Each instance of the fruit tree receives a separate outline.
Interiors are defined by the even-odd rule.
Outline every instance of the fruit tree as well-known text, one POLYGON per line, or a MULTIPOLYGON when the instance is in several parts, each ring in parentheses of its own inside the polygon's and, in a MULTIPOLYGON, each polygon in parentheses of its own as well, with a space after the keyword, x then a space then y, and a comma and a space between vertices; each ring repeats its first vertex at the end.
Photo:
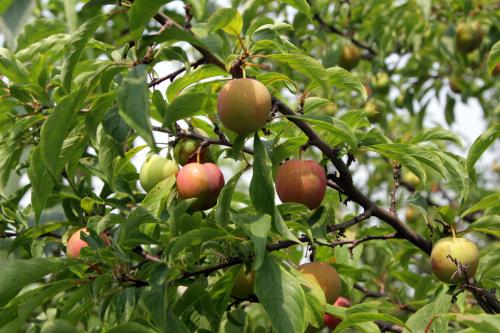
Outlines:
POLYGON ((33 332, 121 333, 126 332, 267 332, 290 333, 315 332, 500 332, 500 142, 500 7, 497 0, 436 1, 217 0, 0 0, 0 333, 33 332))

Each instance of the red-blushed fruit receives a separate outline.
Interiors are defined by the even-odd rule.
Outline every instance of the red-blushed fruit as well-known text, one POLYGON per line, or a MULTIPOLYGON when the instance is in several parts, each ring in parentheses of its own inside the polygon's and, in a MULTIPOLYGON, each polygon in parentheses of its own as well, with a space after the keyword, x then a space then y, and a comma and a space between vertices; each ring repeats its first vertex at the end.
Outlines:
POLYGON ((239 299, 247 299, 254 294, 255 271, 252 271, 245 275, 245 270, 243 266, 238 272, 235 278, 233 287, 232 292, 232 296, 239 299))
POLYGON ((473 51, 478 48, 481 44, 484 36, 481 26, 476 20, 471 22, 462 22, 457 25, 456 32, 456 47, 460 52, 464 53, 468 53, 473 51))
MULTIPOLYGON (((339 325, 342 320, 339 318, 331 315, 325 312, 324 317, 324 325, 329 328, 333 330, 339 325)), ((340 296, 341 297, 338 297, 334 304, 335 306, 344 307, 349 307, 352 305, 350 301, 344 297, 340 296)))
POLYGON ((266 86, 256 80, 245 78, 231 80, 225 84, 223 88, 219 91, 217 106, 219 118, 225 127, 241 135, 246 135, 256 131, 264 127, 269 118, 272 107, 272 100, 271 95, 266 86))
POLYGON ((288 160, 279 167, 277 172, 275 182, 277 194, 282 202, 294 202, 303 204, 311 209, 318 207, 322 202, 326 192, 326 175, 324 169, 316 162, 312 160, 288 160))
POLYGON ((168 178, 169 176, 177 174, 179 170, 178 166, 173 161, 158 155, 152 155, 147 158, 145 162, 141 168, 139 176, 140 183, 143 189, 148 192, 159 183, 164 180, 168 178))
MULTIPOLYGON (((82 231, 88 235, 87 228, 81 228, 71 235, 67 242, 67 247, 66 252, 68 257, 71 257, 76 258, 80 256, 80 252, 83 247, 87 247, 88 243, 81 239, 81 235, 80 235, 82 231)), ((104 242, 106 245, 110 245, 110 241, 106 234, 102 233, 100 237, 104 242)))
POLYGON ((465 282, 465 275, 461 273, 459 268, 453 260, 467 268, 467 278, 473 278, 477 269, 479 260, 479 250, 475 243, 467 239, 458 237, 448 237, 440 240, 434 244, 431 254, 431 266, 434 273, 438 278, 440 280, 446 283, 455 284, 465 282))
POLYGON ((493 76, 497 76, 500 75, 500 63, 497 63, 499 64, 495 64, 497 65, 493 68, 492 73, 493 76))
POLYGON ((351 43, 342 46, 338 62, 338 65, 343 68, 347 70, 350 70, 357 66, 361 58, 361 54, 359 49, 358 48, 358 47, 351 43))
POLYGON ((311 263, 302 264, 296 269, 303 274, 304 278, 308 280, 308 281, 317 285, 323 290, 327 303, 332 304, 336 301, 342 290, 340 277, 336 270, 331 265, 321 262, 309 262, 311 263))
POLYGON ((187 199, 196 198, 197 200, 191 205, 191 209, 196 210, 204 210, 215 206, 219 194, 224 184, 224 178, 222 173, 218 166, 212 163, 206 163, 202 164, 198 163, 189 163, 182 168, 177 175, 176 183, 180 198, 187 199))

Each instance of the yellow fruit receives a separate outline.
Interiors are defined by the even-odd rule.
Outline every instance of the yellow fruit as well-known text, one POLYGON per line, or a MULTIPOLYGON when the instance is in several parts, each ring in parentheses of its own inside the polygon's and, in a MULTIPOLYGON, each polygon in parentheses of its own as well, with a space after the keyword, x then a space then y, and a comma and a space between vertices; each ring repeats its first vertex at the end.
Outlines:
POLYGON ((453 259, 458 260, 456 261, 467 268, 467 274, 468 278, 473 278, 477 270, 479 259, 479 250, 476 244, 464 238, 457 238, 447 237, 449 238, 444 238, 435 243, 431 253, 431 264, 434 274, 442 281, 451 284, 456 284, 461 282, 465 282, 465 277, 460 271, 453 259))
POLYGON ((320 262, 312 262, 310 263, 302 264, 297 268, 303 275, 309 282, 318 285, 322 289, 325 295, 325 298, 328 304, 333 304, 341 293, 342 290, 340 276, 334 268, 328 264, 320 262))

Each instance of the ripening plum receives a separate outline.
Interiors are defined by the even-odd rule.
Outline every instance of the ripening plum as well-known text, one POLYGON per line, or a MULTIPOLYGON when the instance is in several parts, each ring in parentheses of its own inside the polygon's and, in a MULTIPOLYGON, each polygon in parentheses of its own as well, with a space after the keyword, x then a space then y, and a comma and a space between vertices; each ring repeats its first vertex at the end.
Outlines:
POLYGON ((477 270, 479 259, 479 250, 476 244, 467 239, 458 237, 448 237, 440 240, 434 244, 431 254, 431 266, 434 273, 438 279, 446 283, 455 284, 465 282, 465 277, 452 259, 456 260, 467 268, 467 274, 468 278, 473 278, 477 270))
POLYGON ((169 176, 177 174, 179 170, 178 166, 171 160, 162 157, 158 155, 152 155, 147 158, 145 162, 141 168, 139 177, 140 183, 143 189, 148 192, 159 183, 164 180, 168 178, 169 176))
POLYGON ((323 290, 327 303, 332 304, 336 301, 342 290, 340 277, 336 270, 331 265, 321 262, 309 262, 311 263, 302 264, 296 269, 303 274, 304 278, 320 287, 323 290))

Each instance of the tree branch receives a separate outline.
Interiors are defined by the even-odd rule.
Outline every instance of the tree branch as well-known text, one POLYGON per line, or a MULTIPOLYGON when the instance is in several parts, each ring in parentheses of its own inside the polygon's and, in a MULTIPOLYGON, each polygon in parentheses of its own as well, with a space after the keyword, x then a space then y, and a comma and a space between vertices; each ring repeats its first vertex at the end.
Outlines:
MULTIPOLYGON (((186 67, 183 67, 167 75, 160 78, 155 79, 148 83, 148 85, 150 88, 155 86, 166 80, 168 80, 172 81, 179 75, 185 71, 186 71, 186 67)), ((195 68, 204 63, 205 63, 205 59, 203 57, 192 63, 189 65, 194 68, 195 68)))

